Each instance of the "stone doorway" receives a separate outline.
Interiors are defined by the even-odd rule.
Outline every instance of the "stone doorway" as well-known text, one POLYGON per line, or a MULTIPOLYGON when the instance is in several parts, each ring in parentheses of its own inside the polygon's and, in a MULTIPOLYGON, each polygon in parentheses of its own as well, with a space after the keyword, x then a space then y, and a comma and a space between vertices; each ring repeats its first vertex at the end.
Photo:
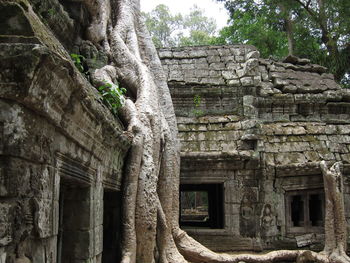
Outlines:
POLYGON ((93 238, 91 226, 92 216, 91 205, 92 197, 91 188, 87 185, 83 183, 81 184, 75 181, 66 179, 61 177, 59 207, 59 222, 57 244, 57 263, 71 263, 89 259, 92 253, 91 249, 89 249, 89 244, 93 238))
POLYGON ((223 189, 223 184, 217 183, 219 184, 180 184, 180 225, 183 227, 205 228, 216 229, 222 229, 224 226, 224 213, 223 206, 224 202, 223 189))
POLYGON ((121 258, 120 244, 121 240, 121 193, 114 191, 109 191, 105 190, 104 194, 103 225, 103 244, 102 263, 119 262, 121 258))

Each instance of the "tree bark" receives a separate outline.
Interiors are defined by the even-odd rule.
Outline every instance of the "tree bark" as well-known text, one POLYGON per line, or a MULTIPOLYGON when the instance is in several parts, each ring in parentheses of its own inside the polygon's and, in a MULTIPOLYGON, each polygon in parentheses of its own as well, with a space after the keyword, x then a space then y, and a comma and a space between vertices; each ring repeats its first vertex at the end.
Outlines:
POLYGON ((124 173, 122 259, 122 263, 150 263, 154 262, 167 263, 206 262, 268 262, 286 260, 297 260, 301 263, 304 258, 311 258, 318 262, 350 262, 345 254, 346 246, 346 227, 342 194, 340 169, 338 164, 329 169, 321 162, 321 167, 325 177, 326 207, 326 244, 324 253, 298 250, 292 251, 284 250, 276 251, 263 255, 242 254, 237 256, 214 253, 197 242, 180 229, 178 224, 179 212, 179 164, 180 160, 176 121, 173 107, 165 76, 155 48, 142 20, 138 0, 84 0, 92 18, 92 22, 86 34, 93 43, 108 52, 112 62, 92 74, 93 83, 97 86, 106 82, 112 85, 117 78, 136 98, 126 99, 124 106, 120 109, 120 115, 127 127, 126 133, 133 138, 124 173), (100 10, 109 6, 112 11, 100 10))
POLYGON ((329 60, 327 64, 330 69, 334 75, 336 81, 341 81, 348 69, 342 64, 348 65, 347 62, 349 58, 346 54, 342 53, 338 46, 339 36, 335 31, 331 32, 331 30, 328 25, 329 22, 327 17, 325 4, 324 0, 316 0, 318 8, 312 9, 310 6, 310 1, 307 2, 307 4, 301 0, 293 0, 298 4, 308 13, 313 21, 318 25, 321 32, 321 39, 323 43, 326 47, 329 54, 329 60))
POLYGON ((325 195, 325 246, 322 253, 328 256, 334 262, 350 262, 350 258, 346 255, 347 245, 347 226, 345 217, 344 198, 343 179, 341 171, 342 164, 340 162, 336 162, 331 168, 328 168, 326 162, 322 161, 320 165, 323 175, 325 195))
POLYGON ((278 4, 283 14, 283 18, 285 26, 286 34, 287 34, 288 46, 288 55, 294 55, 294 46, 293 27, 293 21, 290 12, 283 1, 282 1, 278 3, 278 4))

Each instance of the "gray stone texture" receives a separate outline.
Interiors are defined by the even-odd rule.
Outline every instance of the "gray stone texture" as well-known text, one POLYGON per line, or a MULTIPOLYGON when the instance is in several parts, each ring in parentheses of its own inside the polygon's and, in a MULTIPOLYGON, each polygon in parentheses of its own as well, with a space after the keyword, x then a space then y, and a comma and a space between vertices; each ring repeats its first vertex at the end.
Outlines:
POLYGON ((93 45, 80 40, 82 21, 73 20, 67 10, 74 8, 74 12, 87 22, 86 10, 81 8, 81 3, 66 1, 64 7, 56 0, 38 1, 34 0, 22 5, 4 2, 0 3, 0 177, 0 262, 14 263, 21 250, 32 263, 55 263, 58 258, 61 237, 63 240, 61 262, 101 262, 101 255, 103 248, 103 191, 120 191, 124 159, 130 143, 129 139, 123 135, 124 127, 118 118, 114 117, 102 103, 97 91, 77 69, 72 62, 68 52, 76 53, 75 48, 81 49, 90 64, 90 68, 104 63, 105 55, 99 53, 93 45), (35 17, 32 7, 42 21, 35 17), (52 9, 54 13, 48 13, 52 9))
MULTIPOLYGON (((253 250, 287 248, 296 248, 300 244, 316 250, 322 248, 323 236, 323 227, 314 227, 311 231, 317 233, 310 239, 306 240, 310 229, 301 228, 297 231, 288 225, 288 194, 295 192, 312 191, 322 191, 323 185, 321 171, 318 164, 321 160, 343 162, 346 187, 349 188, 350 156, 350 106, 349 91, 342 89, 326 71, 324 67, 312 64, 305 60, 296 58, 287 58, 284 63, 259 58, 259 53, 254 47, 241 45, 223 46, 172 48, 159 49, 159 54, 167 76, 171 76, 172 72, 169 66, 176 63, 179 69, 177 73, 179 81, 168 78, 177 117, 181 147, 181 184, 194 184, 222 183, 224 187, 224 229, 187 229, 192 236, 214 250, 253 250), (183 58, 172 56, 172 52, 181 52, 188 54, 186 65, 201 65, 201 74, 208 77, 197 77, 197 83, 190 82, 186 77, 189 73, 182 69, 183 58), (195 105, 193 99, 196 95, 201 97, 200 105, 195 105), (200 58, 190 55, 195 53, 202 54, 200 58), (221 79, 211 79, 211 75, 221 79)), ((345 206, 349 207, 349 199, 345 198, 345 206)), ((350 219, 349 208, 346 219, 350 219)))

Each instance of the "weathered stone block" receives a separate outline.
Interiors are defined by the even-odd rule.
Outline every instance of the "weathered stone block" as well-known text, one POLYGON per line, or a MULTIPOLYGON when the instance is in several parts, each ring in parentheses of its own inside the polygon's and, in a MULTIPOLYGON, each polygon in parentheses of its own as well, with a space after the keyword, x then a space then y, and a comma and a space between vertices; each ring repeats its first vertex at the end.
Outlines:
POLYGON ((94 228, 94 238, 95 248, 94 255, 98 255, 98 254, 102 253, 103 249, 103 227, 104 226, 100 225, 94 228))
POLYGON ((192 58, 207 57, 207 53, 206 51, 202 49, 197 49, 199 50, 191 50, 187 53, 190 55, 188 56, 192 58))
POLYGON ((195 62, 195 60, 193 59, 188 59, 184 58, 186 59, 174 60, 178 62, 176 64, 182 65, 185 64, 194 64, 195 62))
POLYGON ((202 83, 209 84, 217 85, 221 85, 225 83, 223 79, 221 77, 219 78, 209 77, 211 78, 203 78, 199 81, 202 83))
POLYGON ((244 77, 240 79, 240 81, 243 87, 249 86, 253 86, 254 84, 254 79, 251 77, 244 77))
POLYGON ((218 48, 218 52, 221 57, 228 56, 232 55, 231 54, 231 53, 230 49, 226 47, 221 47, 223 48, 218 48))
POLYGON ((94 207, 92 207, 94 213, 94 217, 93 222, 95 226, 98 226, 103 224, 103 214, 104 210, 103 203, 104 199, 103 198, 103 188, 101 183, 99 183, 95 189, 94 202, 94 207))
POLYGON ((236 56, 244 56, 246 52, 245 51, 244 47, 240 46, 233 46, 235 47, 230 47, 230 51, 236 56))
POLYGON ((163 62, 164 58, 171 58, 173 57, 172 52, 173 51, 168 50, 164 50, 160 49, 158 52, 159 57, 163 59, 162 60, 163 62))
POLYGON ((259 66, 259 64, 258 59, 253 58, 249 59, 244 63, 243 71, 244 69, 245 75, 252 74, 254 75, 255 74, 251 71, 255 69, 259 66))
POLYGON ((338 125, 337 128, 338 132, 343 135, 349 135, 350 133, 350 125, 338 125))
POLYGON ((341 157, 342 161, 343 161, 348 164, 350 163, 350 154, 341 154, 341 157))
POLYGON ((235 61, 238 62, 245 62, 245 58, 242 54, 242 56, 235 56, 235 61))
POLYGON ((232 79, 228 80, 227 84, 231 86, 238 87, 242 84, 241 83, 239 79, 232 79))
POLYGON ((242 128, 243 130, 250 129, 256 127, 257 123, 258 122, 254 119, 250 120, 246 120, 241 122, 242 128))
POLYGON ((306 151, 305 153, 304 151, 305 157, 306 157, 308 161, 313 162, 319 161, 320 160, 319 158, 319 154, 318 156, 317 152, 313 151, 306 151))
POLYGON ((209 56, 215 56, 219 55, 219 53, 217 49, 215 48, 211 48, 209 47, 206 51, 206 52, 208 55, 209 56))
POLYGON ((181 71, 175 70, 171 70, 169 71, 168 80, 171 81, 173 80, 178 81, 183 81, 184 79, 184 77, 181 71))
POLYGON ((214 55, 209 55, 207 58, 207 60, 209 64, 214 63, 221 62, 221 60, 220 56, 214 55))
POLYGON ((225 69, 225 65, 224 63, 216 62, 214 63, 210 63, 209 65, 210 69, 217 70, 223 70, 225 69))
POLYGON ((187 53, 189 52, 183 51, 173 51, 172 54, 174 58, 188 58, 191 56, 187 53))
POLYGON ((192 71, 192 70, 196 69, 196 65, 194 64, 181 64, 181 69, 186 72, 190 70, 192 71))
POLYGON ((305 163, 306 161, 306 159, 303 153, 277 153, 279 154, 275 154, 275 160, 277 165, 286 165, 294 163, 305 163))
POLYGON ((320 157, 321 160, 332 161, 330 160, 335 160, 335 157, 333 153, 332 153, 327 149, 321 149, 323 150, 319 150, 318 153, 320 157))
POLYGON ((229 70, 236 70, 242 68, 239 64, 240 63, 232 62, 227 62, 226 65, 226 69, 229 70))
POLYGON ((255 50, 253 51, 252 51, 246 54, 246 58, 247 60, 252 59, 259 59, 260 57, 260 52, 255 50))
POLYGON ((54 227, 55 228, 54 220, 56 220, 56 218, 54 218, 54 209, 53 211, 54 206, 54 202, 50 199, 40 199, 36 198, 35 200, 34 198, 35 210, 35 217, 34 223, 36 230, 38 234, 41 238, 46 238, 52 236, 55 231, 54 227))
POLYGON ((209 75, 209 71, 207 70, 203 70, 197 69, 194 71, 194 75, 197 77, 207 77, 209 75))
POLYGON ((222 152, 228 152, 233 151, 237 149, 237 143, 233 141, 223 141, 225 142, 220 142, 221 144, 221 148, 222 152))
POLYGON ((226 70, 227 71, 223 70, 225 71, 221 71, 221 73, 224 79, 238 79, 238 76, 236 75, 234 71, 226 70))
POLYGON ((275 163, 274 154, 270 153, 264 153, 263 158, 265 161, 266 165, 271 165, 272 167, 275 163))

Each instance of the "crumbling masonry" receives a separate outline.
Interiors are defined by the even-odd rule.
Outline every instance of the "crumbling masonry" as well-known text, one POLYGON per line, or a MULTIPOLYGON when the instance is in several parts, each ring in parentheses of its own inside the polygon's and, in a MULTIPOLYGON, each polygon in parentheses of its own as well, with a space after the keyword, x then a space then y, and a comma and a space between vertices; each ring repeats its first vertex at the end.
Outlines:
POLYGON ((313 249, 322 249, 324 216, 324 204, 323 181, 319 164, 321 160, 343 162, 345 179, 345 201, 347 220, 350 216, 349 180, 350 164, 350 93, 335 83, 332 75, 327 73, 325 68, 311 63, 307 60, 289 57, 283 63, 259 58, 259 53, 254 47, 245 45, 226 46, 194 47, 167 49, 162 49, 158 52, 168 78, 168 84, 171 91, 177 117, 181 143, 181 187, 183 196, 189 192, 204 192, 209 204, 205 218, 201 220, 192 215, 192 222, 184 208, 180 219, 183 226, 189 233, 203 244, 215 250, 252 250, 306 247, 313 249), (223 206, 211 204, 222 199, 223 206))
MULTIPOLYGON (((182 193, 202 193, 205 200, 197 200, 202 206, 199 216, 187 215, 183 203, 180 221, 190 234, 214 250, 253 250, 303 247, 320 248, 323 238, 323 185, 319 161, 343 161, 346 189, 346 214, 350 217, 349 181, 350 163, 350 92, 339 87, 323 67, 293 57, 283 63, 259 58, 259 53, 252 46, 214 46, 173 49, 163 49, 159 51, 169 82, 177 115, 182 147, 181 189, 182 193)), ((130 138, 125 136, 123 124, 103 105, 97 91, 77 69, 71 60, 69 52, 85 56, 84 66, 91 71, 108 63, 108 56, 84 39, 84 31, 88 25, 89 15, 80 1, 33 0, 29 1, 14 0, 0 2, 0 263, 17 263, 22 262, 45 263, 119 262, 121 188, 124 162, 130 143, 130 138)))

